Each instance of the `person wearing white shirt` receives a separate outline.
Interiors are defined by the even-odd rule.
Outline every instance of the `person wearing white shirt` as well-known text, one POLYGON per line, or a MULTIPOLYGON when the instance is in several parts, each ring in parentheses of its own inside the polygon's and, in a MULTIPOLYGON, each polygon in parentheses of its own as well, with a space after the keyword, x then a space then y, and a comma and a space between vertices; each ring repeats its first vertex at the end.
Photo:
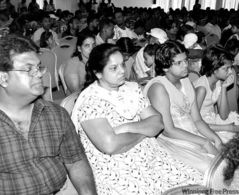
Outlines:
POLYGON ((129 37, 131 39, 136 39, 138 38, 137 34, 125 26, 125 22, 123 12, 124 11, 118 10, 116 12, 115 10, 114 16, 116 24, 114 28, 115 34, 113 38, 115 40, 117 40, 123 37, 129 37))
POLYGON ((95 42, 96 40, 96 45, 99 45, 105 43, 113 43, 112 37, 113 39, 114 35, 114 26, 113 21, 112 21, 108 19, 104 19, 100 21, 99 26, 99 32, 96 37, 95 42))
POLYGON ((55 31, 54 33, 54 31, 50 29, 51 25, 50 21, 50 17, 47 15, 48 16, 44 16, 42 20, 42 27, 35 31, 32 37, 32 40, 39 46, 41 34, 46 31, 50 31, 52 33, 53 37, 53 39, 58 46, 59 42, 58 37, 56 33, 55 31))
MULTIPOLYGON (((135 64, 134 69, 134 70, 136 73, 138 79, 142 79, 147 77, 148 76, 147 72, 150 70, 145 64, 143 54, 144 48, 145 48, 147 44, 139 50, 136 56, 135 64)), ((151 44, 162 44, 168 40, 168 39, 167 35, 165 31, 159 28, 154 28, 148 33, 145 34, 150 35, 150 37, 148 43, 151 44)))

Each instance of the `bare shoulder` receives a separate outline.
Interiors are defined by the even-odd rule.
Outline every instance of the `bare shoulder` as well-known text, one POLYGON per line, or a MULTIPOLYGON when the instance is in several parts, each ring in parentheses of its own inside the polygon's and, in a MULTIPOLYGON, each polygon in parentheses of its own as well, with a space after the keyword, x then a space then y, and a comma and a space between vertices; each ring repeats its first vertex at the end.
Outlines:
POLYGON ((159 83, 156 83, 152 84, 148 90, 148 93, 147 94, 149 98, 151 97, 155 97, 168 96, 168 94, 163 84, 159 83))

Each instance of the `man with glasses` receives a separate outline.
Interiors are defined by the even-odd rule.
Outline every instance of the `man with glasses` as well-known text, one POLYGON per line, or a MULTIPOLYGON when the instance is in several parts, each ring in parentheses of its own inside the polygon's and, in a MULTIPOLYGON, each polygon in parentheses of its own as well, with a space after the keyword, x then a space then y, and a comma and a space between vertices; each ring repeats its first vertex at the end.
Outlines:
POLYGON ((92 171, 86 157, 79 137, 76 133, 74 126, 67 112, 62 108, 50 102, 46 102, 40 98, 44 91, 42 83, 42 79, 45 69, 41 64, 37 54, 38 49, 33 42, 27 39, 13 35, 9 35, 0 41, 0 138, 0 194, 19 195, 56 194, 62 187, 66 180, 67 174, 79 194, 96 194, 95 186, 92 171))

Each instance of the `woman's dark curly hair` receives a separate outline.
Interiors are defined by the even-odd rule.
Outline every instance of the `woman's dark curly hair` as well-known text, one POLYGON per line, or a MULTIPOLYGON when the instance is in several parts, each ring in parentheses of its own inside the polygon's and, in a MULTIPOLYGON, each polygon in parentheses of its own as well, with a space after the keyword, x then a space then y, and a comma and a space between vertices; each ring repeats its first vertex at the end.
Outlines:
POLYGON ((178 41, 174 41, 170 40, 171 41, 167 41, 163 44, 159 46, 155 53, 155 71, 157 76, 160 75, 165 75, 164 69, 167 69, 171 67, 173 62, 173 58, 177 55, 181 53, 185 53, 187 56, 187 51, 183 44, 179 43, 178 41))
POLYGON ((232 55, 228 52, 222 47, 218 46, 214 46, 210 47, 206 50, 205 51, 202 60, 202 64, 200 72, 201 75, 211 76, 214 72, 216 70, 225 65, 225 60, 229 60, 232 61, 233 59, 232 55))
POLYGON ((225 168, 223 173, 224 177, 224 181, 226 181, 232 179, 234 175, 235 171, 239 166, 239 133, 237 133, 229 142, 224 145, 222 152, 223 158, 227 160, 227 165, 225 168))

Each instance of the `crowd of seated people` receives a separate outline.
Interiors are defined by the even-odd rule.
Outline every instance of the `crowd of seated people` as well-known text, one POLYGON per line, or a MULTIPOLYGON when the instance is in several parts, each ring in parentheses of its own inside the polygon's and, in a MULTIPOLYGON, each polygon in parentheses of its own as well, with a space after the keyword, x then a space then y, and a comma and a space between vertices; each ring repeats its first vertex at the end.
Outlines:
POLYGON ((45 0, 43 10, 34 0, 28 5, 22 0, 17 9, 8 5, 0 13, 0 94, 0 166, 0 194, 28 195, 33 194, 84 194, 114 195, 127 194, 144 194, 157 195, 175 187, 187 185, 204 185, 205 175, 218 155, 222 154, 227 160, 228 164, 224 181, 233 180, 233 175, 238 166, 238 153, 231 151, 233 147, 238 149, 238 136, 239 128, 237 75, 239 70, 239 11, 222 9, 218 10, 202 10, 197 5, 190 11, 184 8, 175 10, 171 9, 166 14, 162 8, 117 8, 110 1, 106 4, 103 0, 98 7, 92 0, 87 3, 80 1, 78 9, 74 14, 67 10, 57 10, 52 0, 45 0), (44 88, 41 83, 45 68, 38 58, 39 48, 46 48, 51 51, 65 43, 69 36, 76 40, 72 54, 62 62, 64 65, 63 76, 68 95, 79 91, 79 96, 76 101, 70 118, 68 113, 58 105, 42 99, 44 88), (233 98, 229 95, 232 90, 236 90, 233 98), (235 100, 233 109, 229 104, 235 100), (229 150, 230 158, 226 155, 229 150))

